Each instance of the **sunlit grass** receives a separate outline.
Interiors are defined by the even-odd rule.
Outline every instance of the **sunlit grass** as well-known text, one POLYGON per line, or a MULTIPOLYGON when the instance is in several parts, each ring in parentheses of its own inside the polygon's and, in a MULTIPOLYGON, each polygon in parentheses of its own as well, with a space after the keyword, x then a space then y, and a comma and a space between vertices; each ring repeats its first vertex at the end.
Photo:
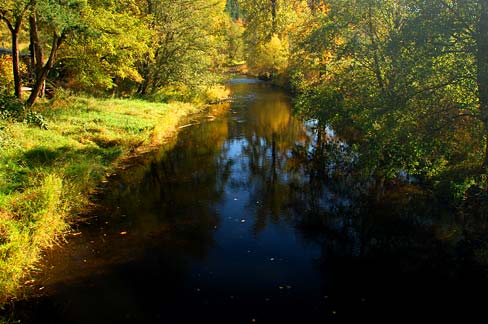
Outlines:
POLYGON ((103 178, 108 173, 119 163, 142 148, 160 144, 167 137, 172 135, 182 117, 197 110, 191 104, 175 103, 168 104, 147 102, 142 100, 103 100, 91 98, 68 97, 38 106, 45 117, 49 126, 47 131, 20 123, 0 123, 0 302, 10 296, 14 296, 39 258, 41 250, 51 246, 60 235, 69 228, 68 224, 76 220, 76 215, 87 206, 89 194, 103 178))

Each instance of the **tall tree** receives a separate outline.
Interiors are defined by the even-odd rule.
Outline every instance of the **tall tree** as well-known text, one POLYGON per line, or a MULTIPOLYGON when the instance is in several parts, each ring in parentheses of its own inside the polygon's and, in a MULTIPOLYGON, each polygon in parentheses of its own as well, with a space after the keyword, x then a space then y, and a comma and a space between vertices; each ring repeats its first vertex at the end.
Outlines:
POLYGON ((215 21, 224 14, 225 1, 183 0, 170 0, 154 1, 150 0, 146 9, 151 16, 150 29, 154 31, 154 36, 152 43, 154 50, 154 58, 149 57, 140 64, 140 72, 144 79, 139 88, 139 94, 155 93, 160 89, 169 85, 182 84, 194 86, 205 82, 213 63, 212 55, 217 44, 212 34, 217 34, 215 21))
POLYGON ((83 25, 66 40, 66 44, 59 52, 59 69, 64 81, 78 89, 96 92, 92 89, 98 89, 97 91, 115 90, 117 86, 125 82, 130 85, 142 83, 142 78, 137 69, 137 63, 147 57, 151 57, 152 53, 150 45, 154 33, 147 28, 145 15, 133 1, 118 0, 100 2, 96 1, 89 1, 83 12, 83 25))
MULTIPOLYGON (((36 19, 31 19, 30 34, 35 43, 39 44, 37 33, 39 29, 38 25, 42 23, 43 28, 50 37, 50 48, 48 57, 46 63, 42 62, 42 57, 38 56, 41 61, 37 62, 36 72, 34 84, 30 95, 27 101, 27 106, 32 106, 36 101, 43 88, 45 81, 54 65, 59 48, 72 33, 84 28, 82 17, 82 12, 87 6, 86 0, 74 0, 70 1, 52 0, 37 0, 33 9, 36 19)), ((37 47, 36 51, 41 54, 41 49, 37 47)))
POLYGON ((11 41, 13 64, 14 88, 16 97, 20 99, 22 98, 22 82, 20 73, 19 62, 20 53, 19 52, 19 37, 25 17, 35 1, 33 0, 23 0, 19 1, 15 0, 3 0, 0 4, 0 19, 6 23, 11 35, 11 41))
POLYGON ((482 141, 473 141, 467 138, 475 138, 480 129, 478 120, 485 124, 483 112, 483 78, 487 75, 483 70, 486 51, 482 49, 486 11, 486 1, 452 1, 390 0, 386 1, 366 0, 354 0, 346 7, 342 1, 330 0, 328 14, 321 19, 305 42, 305 49, 309 52, 329 52, 329 59, 326 68, 326 77, 312 91, 315 104, 308 105, 329 122, 353 124, 363 141, 363 162, 371 163, 370 169, 391 176, 396 176, 400 170, 431 176, 457 164, 479 158, 479 147, 482 141))

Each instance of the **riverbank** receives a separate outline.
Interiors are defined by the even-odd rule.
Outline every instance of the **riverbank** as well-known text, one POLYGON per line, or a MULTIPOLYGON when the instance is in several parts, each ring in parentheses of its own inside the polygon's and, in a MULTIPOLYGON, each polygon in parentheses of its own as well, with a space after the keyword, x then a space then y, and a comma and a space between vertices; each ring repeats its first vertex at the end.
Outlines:
POLYGON ((127 159, 159 145, 177 132, 178 126, 185 117, 200 110, 197 106, 185 103, 154 103, 141 100, 113 99, 108 100, 79 97, 66 97, 38 107, 50 129, 45 130, 22 123, 0 123, 0 303, 17 294, 20 286, 29 280, 28 274, 40 259, 42 250, 51 247, 62 240, 63 234, 69 231, 70 224, 79 221, 79 216, 89 205, 89 196, 103 180, 127 159))

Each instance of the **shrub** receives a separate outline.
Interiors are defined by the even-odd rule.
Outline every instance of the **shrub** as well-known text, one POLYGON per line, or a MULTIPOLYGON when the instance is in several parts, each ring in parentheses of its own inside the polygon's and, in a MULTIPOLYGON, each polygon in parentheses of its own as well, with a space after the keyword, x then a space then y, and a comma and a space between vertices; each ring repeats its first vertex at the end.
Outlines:
POLYGON ((23 102, 11 94, 6 91, 0 91, 0 119, 10 122, 24 122, 29 125, 39 126, 42 129, 48 129, 48 125, 44 118, 44 116, 38 112, 33 111, 25 106, 23 102))

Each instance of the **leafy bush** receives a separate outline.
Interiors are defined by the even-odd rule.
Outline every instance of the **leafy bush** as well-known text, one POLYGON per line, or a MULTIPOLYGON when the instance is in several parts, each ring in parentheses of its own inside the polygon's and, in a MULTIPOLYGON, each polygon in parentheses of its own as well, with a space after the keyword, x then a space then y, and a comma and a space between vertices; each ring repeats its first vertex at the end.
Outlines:
POLYGON ((12 120, 17 119, 23 116, 25 109, 24 104, 18 99, 14 96, 10 94, 6 91, 2 91, 0 94, 0 118, 6 120, 12 120))
POLYGON ((23 121, 29 125, 34 125, 39 127, 42 129, 48 129, 48 125, 44 117, 41 113, 33 111, 28 111, 23 121))
POLYGON ((25 106, 23 102, 14 96, 10 94, 3 90, 0 94, 0 119, 10 122, 23 122, 29 125, 34 125, 39 127, 42 129, 48 129, 48 125, 44 118, 44 116, 38 112, 33 111, 25 106))

